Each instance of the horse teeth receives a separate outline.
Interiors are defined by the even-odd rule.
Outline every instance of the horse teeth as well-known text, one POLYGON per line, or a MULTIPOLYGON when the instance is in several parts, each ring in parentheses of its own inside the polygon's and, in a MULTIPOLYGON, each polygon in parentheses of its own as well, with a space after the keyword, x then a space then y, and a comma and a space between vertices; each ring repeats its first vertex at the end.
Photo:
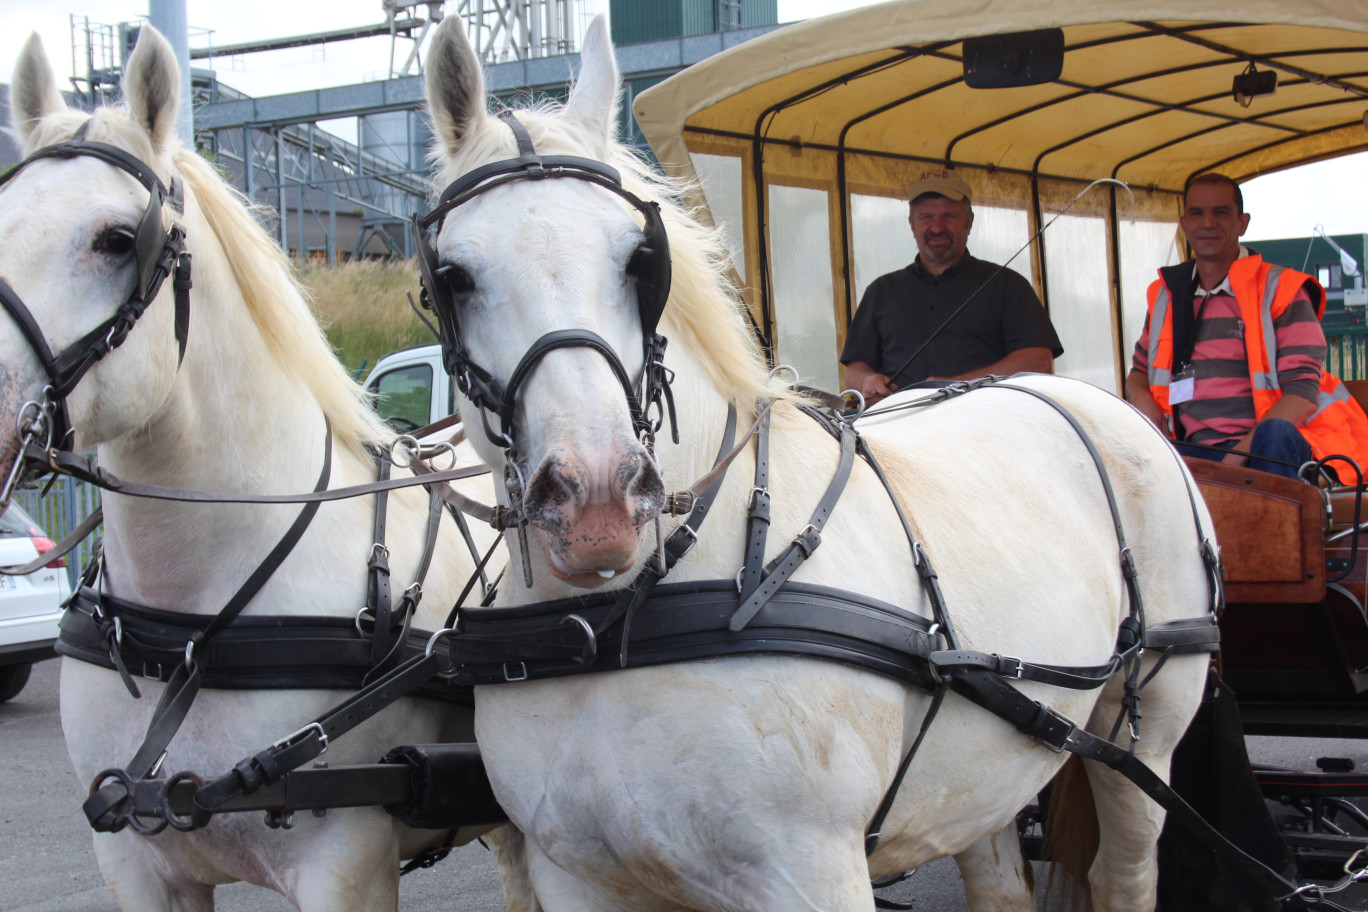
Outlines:
POLYGON ((611 570, 602 570, 596 571, 602 578, 607 579, 612 579, 614 576, 616 571, 609 569, 611 570))

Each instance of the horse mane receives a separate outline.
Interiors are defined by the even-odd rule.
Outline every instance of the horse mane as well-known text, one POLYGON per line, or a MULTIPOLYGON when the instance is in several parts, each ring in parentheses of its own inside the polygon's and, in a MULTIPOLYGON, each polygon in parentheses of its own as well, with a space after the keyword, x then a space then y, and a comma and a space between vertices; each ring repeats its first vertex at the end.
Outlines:
MULTIPOLYGON (((680 201, 685 182, 670 180, 654 172, 635 150, 620 141, 591 137, 586 130, 561 115, 561 104, 546 102, 517 112, 538 150, 544 154, 573 154, 605 161, 620 172, 624 187, 637 196, 659 203, 669 240, 673 276, 669 298, 661 320, 661 332, 671 340, 671 348, 686 348, 696 359, 715 388, 730 400, 743 404, 766 398, 794 398, 792 393, 771 382, 761 349, 747 324, 742 302, 729 277, 729 254, 719 231, 704 225, 680 201)), ((508 127, 495 118, 486 117, 464 138, 461 150, 445 162, 443 181, 448 182, 486 162, 516 157, 516 144, 508 127)), ((442 154, 435 150, 431 156, 440 161, 442 154)))
POLYGON ((389 440, 393 436, 376 415, 363 388, 351 378, 339 360, 308 306, 305 290, 301 287, 283 250, 265 231, 251 213, 257 207, 222 179, 211 165, 194 152, 181 148, 172 156, 178 170, 221 248, 247 307, 275 361, 313 394, 329 421, 338 444, 360 453, 364 444, 389 440))

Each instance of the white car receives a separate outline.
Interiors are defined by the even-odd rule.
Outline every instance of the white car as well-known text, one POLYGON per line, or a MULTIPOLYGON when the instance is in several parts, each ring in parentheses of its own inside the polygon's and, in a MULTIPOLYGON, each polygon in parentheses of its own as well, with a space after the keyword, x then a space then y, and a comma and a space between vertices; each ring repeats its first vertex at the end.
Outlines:
MULTIPOLYGON (((53 657, 62 607, 71 590, 64 558, 56 560, 24 576, 0 576, 0 703, 16 697, 27 682, 34 662, 53 657)), ((16 566, 26 564, 55 547, 54 543, 17 504, 11 504, 0 517, 0 566, 16 566)))
POLYGON ((367 378, 366 389, 377 395, 376 406, 380 416, 400 433, 405 433, 438 421, 456 412, 454 385, 443 368, 441 350, 438 344, 430 343, 390 353, 381 358, 367 378))

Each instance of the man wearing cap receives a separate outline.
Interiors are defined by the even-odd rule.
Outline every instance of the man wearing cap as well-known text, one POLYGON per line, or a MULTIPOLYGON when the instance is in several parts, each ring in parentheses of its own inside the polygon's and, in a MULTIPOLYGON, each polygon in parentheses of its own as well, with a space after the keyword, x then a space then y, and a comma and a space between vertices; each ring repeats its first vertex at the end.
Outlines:
POLYGON ((919 254, 911 265, 878 278, 867 289, 853 318, 840 359, 846 365, 845 386, 861 391, 867 404, 876 402, 900 387, 927 379, 956 380, 1029 371, 1051 373, 1053 361, 1064 349, 1032 286, 1018 273, 975 258, 967 252, 967 242, 974 219, 969 184, 948 168, 925 169, 910 186, 910 224, 919 254))

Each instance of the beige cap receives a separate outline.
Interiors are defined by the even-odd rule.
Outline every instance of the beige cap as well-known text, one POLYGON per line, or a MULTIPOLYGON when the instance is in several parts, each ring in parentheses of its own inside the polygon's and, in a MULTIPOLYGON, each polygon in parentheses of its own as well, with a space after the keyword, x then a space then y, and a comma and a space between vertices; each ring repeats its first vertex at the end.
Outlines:
POLYGON ((937 193, 953 200, 964 200, 972 202, 970 186, 955 171, 948 168, 928 168, 920 172, 910 185, 908 199, 914 202, 919 196, 929 193, 937 193))

